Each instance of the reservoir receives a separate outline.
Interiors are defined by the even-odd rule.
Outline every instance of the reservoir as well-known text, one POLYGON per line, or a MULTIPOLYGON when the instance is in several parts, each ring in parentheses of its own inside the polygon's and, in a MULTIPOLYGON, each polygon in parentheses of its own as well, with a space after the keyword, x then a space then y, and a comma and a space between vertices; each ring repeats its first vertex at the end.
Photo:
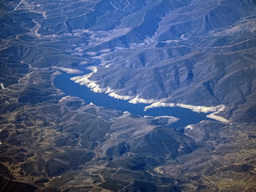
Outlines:
MULTIPOLYGON (((171 116, 179 118, 180 120, 169 127, 175 128, 184 127, 190 124, 194 124, 198 123, 203 120, 213 120, 206 117, 207 113, 198 113, 191 110, 178 107, 161 107, 148 109, 147 111, 144 111, 144 107, 148 106, 150 104, 141 104, 143 103, 134 104, 130 103, 126 100, 121 100, 111 97, 106 94, 102 93, 97 93, 90 91, 91 90, 84 85, 81 85, 69 79, 77 75, 72 74, 68 74, 63 72, 63 73, 55 78, 54 85, 68 95, 79 97, 84 100, 86 104, 92 103, 98 106, 103 106, 107 108, 122 111, 122 112, 127 111, 134 115, 145 116, 154 116, 152 117, 161 116, 171 116)), ((92 72, 88 70, 84 70, 85 74, 92 72)))

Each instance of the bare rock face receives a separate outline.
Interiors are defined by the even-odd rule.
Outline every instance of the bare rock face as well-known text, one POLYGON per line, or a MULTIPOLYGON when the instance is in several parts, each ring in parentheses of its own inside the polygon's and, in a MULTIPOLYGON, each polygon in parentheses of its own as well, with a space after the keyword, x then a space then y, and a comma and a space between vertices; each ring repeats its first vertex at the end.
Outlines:
POLYGON ((33 0, 1 1, 0 12, 0 173, 0 188, 2 192, 21 191, 60 191, 64 192, 75 191, 201 191, 256 191, 255 167, 256 111, 256 34, 256 2, 252 0, 93 0, 55 0, 47 1, 33 0), (167 115, 158 117, 141 116, 96 105, 78 97, 69 95, 56 87, 55 80, 59 74, 68 74, 67 81, 60 82, 65 89, 71 89, 68 83, 70 78, 83 86, 90 87, 91 91, 109 94, 116 98, 129 100, 134 103, 142 102, 154 106, 172 106, 188 108, 197 111, 210 113, 208 117, 215 118, 184 126, 173 126, 178 119, 167 115))

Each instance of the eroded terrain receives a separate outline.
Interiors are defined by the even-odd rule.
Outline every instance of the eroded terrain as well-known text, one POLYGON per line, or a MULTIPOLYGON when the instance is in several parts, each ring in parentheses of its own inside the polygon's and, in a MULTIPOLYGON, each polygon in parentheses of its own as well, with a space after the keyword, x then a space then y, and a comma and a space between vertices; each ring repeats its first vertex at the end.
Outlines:
POLYGON ((211 0, 206 2, 199 0, 146 0, 123 0, 63 1, 59 0, 43 1, 20 0, 22 1, 4 1, 0 3, 0 141, 0 190, 6 191, 106 191, 256 191, 256 167, 255 80, 256 65, 255 60, 255 30, 255 0, 211 0), (62 72, 76 74, 74 80, 91 88, 92 91, 105 93, 116 98, 129 100, 134 103, 140 102, 155 106, 169 106, 176 105, 198 111, 211 111, 218 121, 206 121, 174 129, 170 125, 176 120, 169 117, 142 117, 92 104, 75 97, 67 95, 54 86, 54 78, 62 72), (90 75, 83 76, 80 70, 88 67, 93 71, 90 75))

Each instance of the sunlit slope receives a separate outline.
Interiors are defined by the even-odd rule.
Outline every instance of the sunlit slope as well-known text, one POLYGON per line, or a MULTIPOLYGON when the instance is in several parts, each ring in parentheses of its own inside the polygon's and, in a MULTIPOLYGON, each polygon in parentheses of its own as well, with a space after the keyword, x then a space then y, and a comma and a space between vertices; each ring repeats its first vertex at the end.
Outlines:
MULTIPOLYGON (((97 84, 102 91, 109 89, 113 90, 117 95, 135 97, 150 100, 163 100, 169 103, 183 103, 193 105, 206 106, 227 105, 230 109, 225 118, 230 118, 239 105, 243 108, 240 115, 247 112, 249 106, 255 105, 253 99, 255 94, 253 90, 255 69, 255 35, 254 2, 232 1, 226 1, 195 1, 191 2, 187 1, 160 1, 144 5, 141 10, 125 16, 106 33, 103 26, 97 28, 96 33, 94 28, 95 24, 84 34, 88 35, 88 46, 84 49, 78 45, 76 50, 82 55, 88 55, 92 59, 99 59, 102 63, 97 68, 97 72, 90 76, 89 80, 97 84), (135 22, 140 18, 141 22, 135 22)), ((124 9, 115 7, 114 13, 124 9)))
POLYGON ((255 45, 256 16, 254 0, 120 0, 48 0, 15 0, 13 1, 1 1, 0 6, 0 187, 1 191, 51 191, 55 192, 82 191, 210 191, 256 191, 255 162, 255 101, 255 45), (85 100, 65 94, 54 85, 54 78, 61 73, 69 73, 75 76, 73 80, 91 87, 92 91, 102 92, 121 99, 126 98, 133 102, 145 102, 152 106, 181 106, 198 111, 219 112, 213 114, 223 118, 216 121, 209 120, 175 129, 171 125, 178 119, 171 117, 143 117, 90 104, 85 100), (89 76, 83 76, 83 71, 89 65, 92 72, 89 76))

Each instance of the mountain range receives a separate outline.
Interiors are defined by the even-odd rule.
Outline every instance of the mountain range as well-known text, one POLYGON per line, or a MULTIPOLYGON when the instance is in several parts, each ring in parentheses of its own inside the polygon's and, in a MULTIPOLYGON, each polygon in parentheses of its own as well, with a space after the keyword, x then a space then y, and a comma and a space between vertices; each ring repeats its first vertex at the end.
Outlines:
POLYGON ((0 2, 0 168, 0 189, 5 192, 33 191, 40 192, 120 191, 124 192, 147 191, 221 191, 256 191, 256 163, 255 159, 256 117, 256 0, 250 0, 60 0, 12 0, 0 2), (55 79, 63 73, 72 74, 71 80, 96 92, 136 104, 143 103, 148 105, 145 109, 160 107, 180 107, 207 114, 213 120, 204 120, 198 123, 175 128, 171 125, 179 119, 166 116, 157 117, 137 115, 93 104, 76 96, 69 95, 55 85, 55 79), (85 74, 86 69, 91 71, 85 74))

